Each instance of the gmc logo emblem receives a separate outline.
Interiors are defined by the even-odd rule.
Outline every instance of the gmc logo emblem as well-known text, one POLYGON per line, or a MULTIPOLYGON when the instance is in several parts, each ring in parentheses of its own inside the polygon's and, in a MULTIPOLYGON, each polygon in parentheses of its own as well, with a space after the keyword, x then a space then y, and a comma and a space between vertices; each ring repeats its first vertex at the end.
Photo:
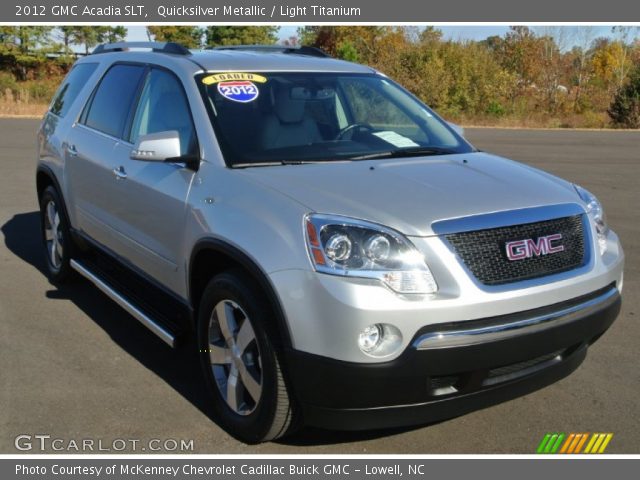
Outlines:
POLYGON ((521 260, 535 256, 547 255, 564 251, 564 245, 553 244, 563 239, 560 233, 540 237, 536 240, 528 239, 507 242, 505 246, 507 258, 511 261, 521 260))

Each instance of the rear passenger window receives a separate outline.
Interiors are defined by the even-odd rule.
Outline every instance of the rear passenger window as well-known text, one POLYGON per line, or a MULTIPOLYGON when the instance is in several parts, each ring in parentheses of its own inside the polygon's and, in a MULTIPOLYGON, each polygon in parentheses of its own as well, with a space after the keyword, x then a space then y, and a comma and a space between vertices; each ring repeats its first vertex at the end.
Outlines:
POLYGON ((144 66, 119 64, 109 69, 101 81, 96 91, 85 115, 85 124, 89 127, 118 138, 122 136, 141 78, 144 72, 144 66))
POLYGON ((89 78, 97 68, 98 63, 83 63, 74 66, 65 79, 54 96, 50 108, 50 112, 61 117, 64 117, 77 97, 81 90, 86 84, 89 78))
POLYGON ((166 71, 158 69, 152 69, 145 81, 131 129, 130 142, 135 143, 139 136, 154 133, 170 131, 177 131, 180 137, 181 155, 194 155, 197 151, 197 145, 194 125, 186 96, 182 85, 177 77, 166 71))

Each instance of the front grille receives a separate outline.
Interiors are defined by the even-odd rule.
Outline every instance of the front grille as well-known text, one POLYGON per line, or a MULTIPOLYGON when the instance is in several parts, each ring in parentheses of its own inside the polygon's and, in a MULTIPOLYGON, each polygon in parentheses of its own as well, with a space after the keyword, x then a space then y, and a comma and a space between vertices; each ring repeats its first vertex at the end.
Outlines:
POLYGON ((435 396, 451 395, 458 393, 462 394, 483 388, 514 380, 532 374, 561 362, 572 349, 563 349, 527 360, 492 368, 487 370, 480 370, 464 372, 454 375, 433 376, 429 378, 430 395, 435 396))
POLYGON ((486 285, 497 285, 539 277, 571 270, 582 266, 585 262, 585 248, 582 215, 568 217, 533 223, 451 234, 447 234, 446 238, 466 266, 479 281, 486 285), (531 239, 535 241, 540 237, 560 233, 563 239, 558 243, 564 246, 564 251, 545 255, 533 256, 519 260, 508 260, 505 243, 518 240, 531 239))
POLYGON ((540 365, 555 359, 560 359, 564 351, 563 349, 552 353, 548 354, 532 359, 508 365, 492 369, 489 372, 487 378, 492 379, 492 378, 508 376, 521 372, 540 365))

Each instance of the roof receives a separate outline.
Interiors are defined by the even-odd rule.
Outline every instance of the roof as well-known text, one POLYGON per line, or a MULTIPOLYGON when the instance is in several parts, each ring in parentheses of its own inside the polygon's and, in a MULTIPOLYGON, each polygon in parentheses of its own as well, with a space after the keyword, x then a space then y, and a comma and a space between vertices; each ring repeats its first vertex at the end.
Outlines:
POLYGON ((250 51, 238 50, 206 50, 194 52, 190 58, 202 65, 207 71, 250 71, 254 72, 265 71, 317 71, 363 73, 371 73, 372 69, 366 66, 327 57, 318 57, 291 53, 250 51))
POLYGON ((149 42, 123 42, 123 43, 100 45, 93 52, 102 55, 116 55, 121 59, 139 60, 152 58, 157 59, 161 56, 171 63, 188 63, 196 71, 203 68, 207 71, 249 71, 253 72, 296 71, 369 73, 373 71, 370 67, 340 60, 318 54, 305 54, 306 49, 300 49, 298 54, 295 48, 284 48, 280 51, 277 47, 253 46, 227 47, 220 49, 194 50, 188 51, 178 44, 149 42), (142 51, 135 49, 147 49, 142 51))

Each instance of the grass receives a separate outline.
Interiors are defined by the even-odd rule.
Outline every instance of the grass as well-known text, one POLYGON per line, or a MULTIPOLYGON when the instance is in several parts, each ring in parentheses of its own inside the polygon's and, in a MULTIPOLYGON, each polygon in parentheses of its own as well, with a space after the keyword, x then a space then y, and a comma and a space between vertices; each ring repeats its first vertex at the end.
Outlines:
POLYGON ((601 129, 612 128, 608 115, 604 112, 587 112, 580 114, 562 114, 558 115, 542 114, 533 112, 527 116, 507 115, 499 117, 487 116, 461 116, 453 120, 456 123, 466 126, 474 126, 504 128, 560 128, 601 129))
POLYGON ((47 104, 29 103, 10 101, 3 99, 0 102, 0 117, 42 117, 46 111, 48 106, 47 104))

